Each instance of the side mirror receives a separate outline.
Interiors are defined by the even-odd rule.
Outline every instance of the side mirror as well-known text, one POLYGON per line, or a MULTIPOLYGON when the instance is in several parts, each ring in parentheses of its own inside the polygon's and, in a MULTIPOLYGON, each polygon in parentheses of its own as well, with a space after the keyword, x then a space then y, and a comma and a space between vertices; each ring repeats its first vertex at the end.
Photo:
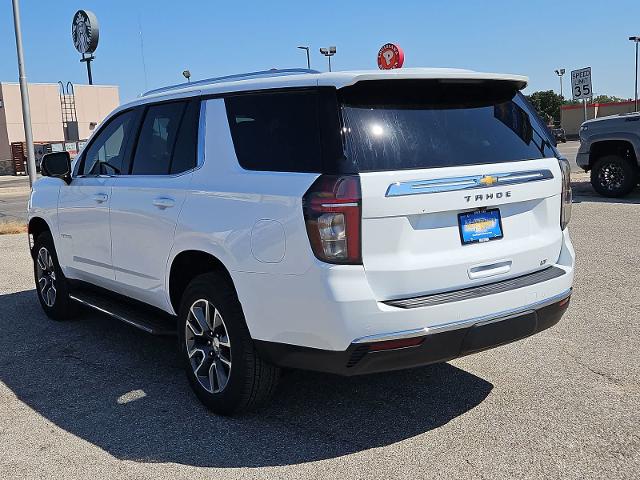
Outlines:
POLYGON ((41 171, 43 175, 63 179, 68 184, 71 180, 71 162, 69 153, 65 151, 60 152, 54 152, 46 154, 42 157, 41 166, 41 171))

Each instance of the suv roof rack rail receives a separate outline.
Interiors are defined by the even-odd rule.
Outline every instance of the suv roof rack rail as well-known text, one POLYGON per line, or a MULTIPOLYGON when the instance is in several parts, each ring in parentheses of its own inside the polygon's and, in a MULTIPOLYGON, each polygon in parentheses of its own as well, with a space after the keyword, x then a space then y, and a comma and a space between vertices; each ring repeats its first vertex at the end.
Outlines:
POLYGON ((311 69, 293 68, 291 69, 274 69, 237 74, 225 76, 209 78, 192 82, 186 82, 169 86, 153 89, 143 93, 140 97, 144 97, 152 94, 170 91, 188 87, 224 82, 225 81, 273 77, 300 74, 317 74, 321 72, 311 69))

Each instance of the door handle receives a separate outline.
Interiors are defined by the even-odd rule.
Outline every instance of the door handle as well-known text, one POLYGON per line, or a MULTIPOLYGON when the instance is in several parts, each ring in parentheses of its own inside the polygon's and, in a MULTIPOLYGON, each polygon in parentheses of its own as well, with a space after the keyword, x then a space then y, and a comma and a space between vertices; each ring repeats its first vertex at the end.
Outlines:
POLYGON ((99 203, 103 203, 108 200, 108 195, 103 193, 98 193, 100 194, 94 194, 92 197, 95 202, 99 203))
POLYGON ((171 198, 165 197, 158 197, 153 200, 153 205, 161 209, 164 209, 172 207, 175 205, 175 200, 171 198))

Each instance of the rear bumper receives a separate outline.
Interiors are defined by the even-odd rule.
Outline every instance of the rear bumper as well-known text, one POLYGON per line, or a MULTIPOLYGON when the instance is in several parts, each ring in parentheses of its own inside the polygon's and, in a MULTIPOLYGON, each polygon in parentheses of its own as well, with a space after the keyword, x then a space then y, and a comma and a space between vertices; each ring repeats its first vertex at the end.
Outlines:
POLYGON ((264 359, 278 366, 319 371, 348 376, 404 369, 442 362, 502 345, 533 335, 558 323, 568 306, 571 293, 570 290, 553 299, 510 314, 460 324, 444 331, 434 330, 432 334, 427 330, 413 333, 399 332, 387 336, 384 341, 368 341, 361 339, 354 342, 344 351, 325 350, 267 341, 255 341, 256 348, 264 359), (386 343, 408 338, 413 339, 414 346, 379 350, 386 343))

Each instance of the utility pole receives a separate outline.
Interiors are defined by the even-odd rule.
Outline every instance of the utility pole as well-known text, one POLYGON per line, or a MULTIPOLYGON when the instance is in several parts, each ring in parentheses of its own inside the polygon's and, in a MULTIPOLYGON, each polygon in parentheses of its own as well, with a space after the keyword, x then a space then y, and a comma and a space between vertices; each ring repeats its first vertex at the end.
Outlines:
POLYGON ((298 46, 297 48, 304 50, 306 50, 307 63, 307 67, 309 70, 311 69, 310 64, 310 47, 308 46, 298 46))
POLYGON ((22 105, 22 110, 26 144, 27 148, 27 168, 30 186, 32 186, 36 179, 36 173, 35 158, 33 142, 27 79, 25 72, 21 28, 20 23, 19 0, 12 0, 14 20, 14 26, 18 61, 19 77, 22 105))

